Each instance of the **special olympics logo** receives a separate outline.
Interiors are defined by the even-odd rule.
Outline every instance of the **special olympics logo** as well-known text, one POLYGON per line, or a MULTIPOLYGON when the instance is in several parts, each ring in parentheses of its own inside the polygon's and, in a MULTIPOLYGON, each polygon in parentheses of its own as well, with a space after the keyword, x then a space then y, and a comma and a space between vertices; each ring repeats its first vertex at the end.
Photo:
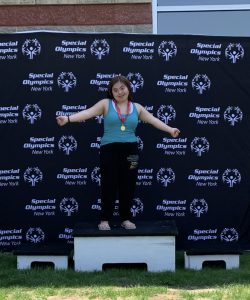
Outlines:
POLYGON ((132 72, 128 73, 127 77, 130 82, 131 88, 133 92, 134 93, 135 93, 137 89, 142 88, 144 84, 144 80, 141 74, 139 73, 130 73, 132 72))
POLYGON ((77 143, 76 139, 72 136, 62 136, 59 141, 58 144, 58 149, 64 151, 66 155, 68 155, 73 151, 77 149, 77 143))
POLYGON ((45 235, 42 229, 38 227, 36 228, 29 228, 29 229, 26 234, 26 240, 32 243, 39 243, 43 241, 44 241, 45 237, 45 235))
POLYGON ((161 105, 158 110, 157 113, 157 117, 166 124, 168 124, 170 121, 175 120, 176 116, 176 112, 173 106, 171 105, 161 105))
POLYGON ((157 174, 157 181, 163 185, 164 187, 168 187, 167 186, 175 181, 175 174, 172 168, 160 168, 160 169, 157 174))
POLYGON ((208 209, 208 205, 206 201, 203 199, 195 199, 191 202, 190 207, 190 212, 196 215, 196 217, 201 217, 202 214, 207 213, 208 209))
POLYGON ((236 62, 244 57, 244 49, 241 45, 240 43, 231 43, 226 47, 225 51, 225 55, 226 59, 229 59, 232 63, 236 63, 236 62))
POLYGON ((43 179, 43 174, 39 168, 37 167, 28 167, 24 173, 24 181, 28 183, 33 187, 37 185, 37 183, 41 182, 43 179))
POLYGON ((105 56, 109 54, 110 48, 109 44, 108 43, 105 39, 97 39, 91 44, 90 48, 91 54, 96 56, 97 59, 100 60, 105 56))
POLYGON ((241 176, 240 172, 236 169, 226 169, 222 176, 222 181, 227 184, 228 184, 230 188, 234 187, 234 185, 241 182, 241 176))
POLYGON ((92 172, 91 175, 91 180, 96 183, 100 186, 101 184, 101 180, 100 167, 95 167, 92 172))
POLYGON ((195 152, 199 158, 200 157, 203 156, 201 155, 209 151, 209 147, 210 147, 208 140, 204 137, 195 137, 191 143, 191 151, 195 152))
POLYGON ((173 58, 177 55, 177 48, 174 42, 172 41, 162 41, 158 48, 158 52, 159 56, 163 57, 165 61, 168 61, 173 58))
POLYGON ((73 198, 63 198, 61 202, 60 203, 60 211, 64 213, 68 216, 70 216, 74 213, 78 211, 78 202, 73 198))
POLYGON ((103 115, 99 115, 95 117, 95 121, 96 120, 98 124, 102 124, 104 118, 103 115))
POLYGON ((135 137, 137 138, 137 145, 139 150, 142 151, 144 146, 144 144, 142 140, 139 136, 135 137))
POLYGON ((232 126, 234 126, 241 121, 242 121, 243 117, 243 113, 239 107, 237 106, 238 107, 228 106, 224 113, 224 120, 230 124, 232 126))
POLYGON ((33 57, 36 56, 40 54, 41 50, 41 46, 38 40, 36 39, 26 39, 22 46, 22 54, 26 56, 31 60, 35 58, 33 57))
POLYGON ((132 205, 130 210, 131 212, 133 217, 136 217, 136 215, 143 212, 143 210, 144 206, 142 201, 138 198, 134 198, 136 199, 133 199, 132 205))
POLYGON ((239 236, 238 235, 238 231, 237 233, 236 229, 232 228, 226 228, 224 229, 223 229, 220 235, 221 242, 222 241, 231 242, 238 241, 239 236))
POLYGON ((65 92, 69 92, 70 89, 75 87, 77 83, 77 80, 75 76, 72 72, 61 72, 57 79, 57 83, 59 87, 63 88, 65 92))
POLYGON ((198 92, 198 94, 203 94, 203 92, 209 89, 210 89, 211 85, 211 81, 210 80, 206 74, 196 74, 192 81, 192 88, 198 92))
POLYGON ((28 121, 29 123, 33 125, 38 119, 41 119, 42 111, 38 105, 36 104, 27 104, 24 108, 22 112, 23 118, 24 119, 28 121))

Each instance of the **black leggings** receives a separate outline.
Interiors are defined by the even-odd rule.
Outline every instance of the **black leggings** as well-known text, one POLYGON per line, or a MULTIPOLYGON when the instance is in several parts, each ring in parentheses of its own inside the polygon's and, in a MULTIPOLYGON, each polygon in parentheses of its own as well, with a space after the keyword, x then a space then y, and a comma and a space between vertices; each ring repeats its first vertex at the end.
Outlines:
POLYGON ((135 190, 137 176, 138 162, 138 148, 137 143, 111 143, 100 147, 101 187, 101 199, 102 205, 101 216, 101 220, 111 220, 114 210, 115 200, 119 198, 119 213, 121 221, 128 220, 131 216, 130 211, 135 190))

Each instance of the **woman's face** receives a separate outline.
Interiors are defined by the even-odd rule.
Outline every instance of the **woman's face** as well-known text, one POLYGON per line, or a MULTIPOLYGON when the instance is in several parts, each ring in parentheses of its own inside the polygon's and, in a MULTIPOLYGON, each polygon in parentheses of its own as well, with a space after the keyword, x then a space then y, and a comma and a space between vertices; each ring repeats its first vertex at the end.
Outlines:
POLYGON ((119 81, 113 85, 112 89, 112 93, 115 100, 119 102, 128 101, 129 91, 126 85, 123 83, 119 81))

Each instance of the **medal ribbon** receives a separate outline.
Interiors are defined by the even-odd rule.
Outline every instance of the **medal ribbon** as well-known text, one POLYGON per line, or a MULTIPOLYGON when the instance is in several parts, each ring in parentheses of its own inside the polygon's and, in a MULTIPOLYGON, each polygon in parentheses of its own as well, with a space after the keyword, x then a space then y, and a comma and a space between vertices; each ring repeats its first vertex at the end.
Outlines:
POLYGON ((125 117, 122 117, 120 109, 117 104, 117 101, 115 100, 113 100, 115 104, 115 106, 118 116, 122 123, 123 126, 124 124, 126 119, 130 111, 131 103, 129 100, 127 103, 127 113, 125 117))

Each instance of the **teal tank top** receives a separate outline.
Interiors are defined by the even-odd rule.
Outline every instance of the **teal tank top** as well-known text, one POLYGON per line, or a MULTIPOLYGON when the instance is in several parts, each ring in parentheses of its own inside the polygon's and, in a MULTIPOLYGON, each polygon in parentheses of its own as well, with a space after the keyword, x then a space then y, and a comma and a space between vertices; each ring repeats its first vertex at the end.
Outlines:
MULTIPOLYGON (((112 100, 109 100, 109 105, 107 114, 104 117, 104 133, 102 138, 101 139, 101 146, 106 144, 119 142, 123 143, 128 142, 137 142, 137 139, 135 133, 136 128, 138 124, 138 112, 136 107, 134 103, 131 102, 131 106, 130 111, 126 119, 124 124, 126 128, 123 132, 121 128, 122 123, 118 115, 113 102, 112 100)), ((124 117, 124 115, 121 116, 124 117)))

